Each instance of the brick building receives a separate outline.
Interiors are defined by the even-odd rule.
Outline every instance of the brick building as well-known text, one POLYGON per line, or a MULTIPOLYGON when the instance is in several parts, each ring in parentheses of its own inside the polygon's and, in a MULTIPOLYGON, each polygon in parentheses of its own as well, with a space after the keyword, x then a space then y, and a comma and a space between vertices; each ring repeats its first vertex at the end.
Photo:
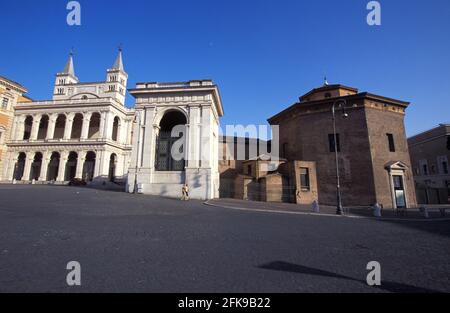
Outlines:
POLYGON ((340 85, 326 85, 315 89, 301 97, 298 102, 267 120, 272 125, 280 125, 280 156, 288 160, 302 160, 316 162, 319 203, 332 205, 336 203, 336 169, 332 115, 332 107, 334 103, 343 103, 348 116, 344 117, 341 111, 337 109, 336 125, 337 129, 337 144, 339 155, 343 206, 373 205, 376 201, 386 208, 393 207, 416 206, 416 197, 410 159, 404 125, 405 111, 410 103, 364 92, 360 93, 357 89, 340 85))
POLYGON ((4 77, 0 76, 0 180, 2 179, 3 173, 3 167, 7 148, 6 143, 11 133, 15 107, 18 102, 27 102, 32 101, 27 97, 23 95, 27 92, 27 89, 20 84, 4 77))
POLYGON ((449 164, 450 154, 450 124, 442 124, 437 127, 414 136, 408 139, 408 143, 410 152, 416 188, 417 197, 420 204, 445 204, 450 203, 450 168, 449 164))

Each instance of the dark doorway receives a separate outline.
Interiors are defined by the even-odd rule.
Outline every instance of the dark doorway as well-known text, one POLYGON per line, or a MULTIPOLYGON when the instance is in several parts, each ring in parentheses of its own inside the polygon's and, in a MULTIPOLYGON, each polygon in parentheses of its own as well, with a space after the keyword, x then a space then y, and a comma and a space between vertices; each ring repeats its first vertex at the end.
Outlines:
POLYGON ((406 199, 404 187, 403 176, 398 175, 394 175, 396 176, 393 176, 394 186, 394 190, 396 203, 396 207, 399 208, 406 208, 406 199))

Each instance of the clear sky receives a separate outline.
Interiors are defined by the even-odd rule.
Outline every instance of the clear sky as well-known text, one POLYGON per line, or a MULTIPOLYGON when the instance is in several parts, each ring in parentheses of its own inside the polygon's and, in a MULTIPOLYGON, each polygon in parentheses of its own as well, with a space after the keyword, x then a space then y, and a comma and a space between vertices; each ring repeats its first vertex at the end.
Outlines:
MULTIPOLYGON (((323 84, 324 72, 330 82, 356 87, 363 91, 412 102, 406 117, 407 134, 411 135, 443 123, 450 123, 450 0, 381 0, 382 26, 369 26, 366 22, 368 0, 158 0, 81 0, 81 26, 68 26, 66 22, 68 0, 32 0, 10 1, 0 0, 0 74, 24 84, 29 90, 29 96, 39 100, 51 98, 54 74, 63 69, 70 48, 75 47, 75 71, 81 81, 100 81, 105 79, 105 70, 113 64, 119 43, 123 43, 125 68, 129 75, 128 89, 141 81, 179 81, 208 78, 213 79, 220 87, 226 115, 222 120, 222 124, 266 124, 266 119, 292 104, 304 93, 323 84)), ((133 99, 128 96, 127 105, 132 107, 133 99)))

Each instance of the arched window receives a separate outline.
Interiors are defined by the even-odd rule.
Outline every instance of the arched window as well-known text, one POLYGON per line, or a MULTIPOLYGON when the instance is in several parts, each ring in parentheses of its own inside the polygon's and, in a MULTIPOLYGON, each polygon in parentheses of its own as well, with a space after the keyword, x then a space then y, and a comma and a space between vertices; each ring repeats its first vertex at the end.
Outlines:
MULTIPOLYGON (((175 126, 183 125, 183 126, 187 124, 187 120, 184 114, 178 111, 170 111, 165 114, 160 123, 160 131, 157 139, 156 156, 156 171, 185 171, 185 160, 184 155, 180 161, 180 159, 172 154, 172 149, 175 143, 179 141, 182 137, 172 137, 172 131, 175 126)), ((184 144, 179 146, 179 151, 175 151, 180 155, 184 154, 184 144)))

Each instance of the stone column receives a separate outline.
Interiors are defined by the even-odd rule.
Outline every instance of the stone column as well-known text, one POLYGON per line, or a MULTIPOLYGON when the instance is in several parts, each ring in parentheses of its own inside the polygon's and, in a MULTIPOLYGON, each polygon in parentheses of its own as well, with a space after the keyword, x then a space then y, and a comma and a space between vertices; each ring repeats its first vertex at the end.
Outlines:
POLYGON ((69 113, 67 116, 66 121, 64 133, 64 140, 70 140, 71 138, 72 131, 75 114, 73 113, 69 113))
POLYGON ((24 168, 23 175, 21 179, 23 181, 29 181, 30 179, 31 171, 31 167, 32 163, 34 160, 34 156, 30 157, 28 156, 33 153, 32 152, 28 152, 25 159, 25 163, 24 168))
POLYGON ((54 135, 56 123, 58 116, 58 114, 52 114, 51 116, 50 114, 48 127, 47 129, 46 140, 50 140, 54 138, 54 135))
MULTIPOLYGON (((145 128, 141 128, 141 137, 139 150, 139 159, 143 161, 143 168, 149 168, 154 169, 155 165, 155 140, 153 140, 156 134, 159 130, 159 125, 154 125, 155 113, 155 108, 149 108, 141 114, 141 118, 144 122, 145 128), (142 141, 145 140, 145 142, 142 141)), ((136 145, 137 141, 133 144, 136 145)))
POLYGON ((33 121, 31 133, 30 140, 34 141, 37 140, 39 130, 40 122, 40 121, 42 117, 41 115, 37 115, 33 116, 33 121))
POLYGON ((105 112, 101 112, 100 124, 99 137, 100 139, 104 139, 106 137, 105 134, 105 128, 107 112, 103 111, 105 112))
POLYGON ((65 178, 66 162, 67 164, 69 152, 64 151, 66 152, 62 152, 60 156, 60 160, 59 164, 57 180, 59 182, 63 182, 65 178))
POLYGON ((199 166, 200 154, 199 156, 200 148, 200 135, 199 131, 200 117, 200 107, 190 107, 189 126, 189 140, 188 138, 189 144, 188 150, 189 152, 188 157, 188 161, 187 163, 189 168, 198 168, 199 166))
POLYGON ((97 177, 102 176, 102 167, 104 159, 105 151, 94 151, 96 155, 95 165, 94 170, 94 179, 99 178, 97 177))
POLYGON ((83 120, 82 131, 81 136, 81 140, 85 140, 88 139, 89 131, 90 120, 92 115, 92 113, 85 113, 83 120))
POLYGON ((113 116, 112 112, 106 112, 105 125, 105 131, 104 135, 105 139, 110 140, 112 139, 112 125, 111 120, 113 116))
POLYGON ((22 116, 20 116, 15 119, 14 127, 11 133, 12 134, 11 137, 13 140, 23 140, 24 136, 25 122, 26 117, 22 116))
POLYGON ((8 152, 8 161, 6 165, 5 166, 4 171, 3 180, 12 180, 13 178, 15 166, 18 159, 18 153, 14 152, 10 152, 9 154, 8 152))
POLYGON ((39 181, 45 181, 47 180, 48 166, 50 160, 50 156, 51 156, 48 152, 44 152, 43 155, 40 172, 39 181))
POLYGON ((76 174, 75 178, 78 179, 82 179, 83 169, 84 164, 86 155, 86 151, 80 151, 79 153, 78 151, 78 156, 76 170, 76 174))

